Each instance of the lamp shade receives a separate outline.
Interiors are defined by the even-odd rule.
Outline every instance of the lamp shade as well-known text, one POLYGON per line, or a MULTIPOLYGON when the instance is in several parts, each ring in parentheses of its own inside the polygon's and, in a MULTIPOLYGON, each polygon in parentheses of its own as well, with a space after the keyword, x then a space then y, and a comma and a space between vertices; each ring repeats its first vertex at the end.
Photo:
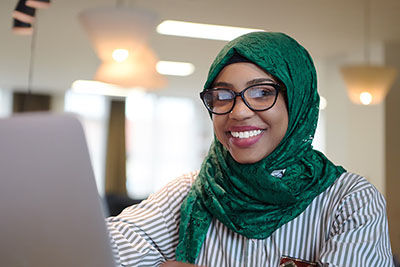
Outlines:
POLYGON ((14 19, 13 22, 13 26, 12 30, 15 34, 24 35, 32 35, 33 31, 32 24, 27 23, 20 21, 16 19, 14 19))
POLYGON ((31 24, 34 22, 35 14, 35 9, 26 5, 26 1, 24 0, 20 0, 17 4, 16 8, 15 9, 12 14, 12 17, 15 19, 19 20, 19 21, 31 24))
POLYGON ((50 0, 26 0, 26 5, 33 8, 45 9, 49 7, 50 5, 50 0))
POLYGON ((97 54, 102 62, 95 76, 95 80, 114 84, 125 87, 135 87, 139 86, 148 89, 156 89, 165 86, 166 82, 166 78, 158 73, 156 69, 157 58, 153 50, 149 47, 148 42, 149 35, 153 30, 156 24, 156 16, 147 10, 126 7, 122 8, 116 7, 100 7, 86 10, 79 14, 79 19, 83 27, 86 31, 94 47, 97 54))
POLYGON ((341 68, 341 72, 345 82, 350 100, 356 104, 372 105, 381 103, 387 94, 397 75, 397 70, 392 67, 373 65, 349 65, 341 68))
POLYGON ((121 62, 118 62, 114 60, 104 60, 97 70, 94 78, 95 80, 128 88, 137 87, 141 87, 148 90, 161 88, 166 86, 167 82, 165 77, 159 74, 156 70, 157 58, 152 50, 147 46, 142 46, 141 48, 137 48, 134 52, 129 55, 129 58, 121 62))

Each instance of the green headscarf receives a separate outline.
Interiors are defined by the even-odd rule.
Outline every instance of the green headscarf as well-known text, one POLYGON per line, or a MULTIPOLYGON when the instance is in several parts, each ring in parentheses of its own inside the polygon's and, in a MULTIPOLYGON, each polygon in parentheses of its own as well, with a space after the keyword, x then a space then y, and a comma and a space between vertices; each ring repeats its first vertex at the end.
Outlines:
POLYGON ((261 161, 251 164, 241 164, 235 161, 219 141, 215 138, 198 176, 181 207, 181 217, 179 241, 176 251, 177 260, 194 263, 200 251, 212 219, 216 218, 231 230, 248 238, 265 239, 284 224, 292 220, 304 211, 314 198, 329 187, 345 170, 329 161, 322 153, 313 149, 311 145, 317 125, 319 109, 319 96, 317 90, 316 72, 312 59, 306 50, 293 39, 282 33, 255 32, 244 35, 228 43, 220 52, 211 66, 204 88, 209 88, 216 77, 234 53, 238 53, 277 78, 285 84, 287 90, 289 122, 287 131, 283 139, 275 150, 261 161), (272 171, 285 169, 284 177, 280 178, 271 175, 272 171))

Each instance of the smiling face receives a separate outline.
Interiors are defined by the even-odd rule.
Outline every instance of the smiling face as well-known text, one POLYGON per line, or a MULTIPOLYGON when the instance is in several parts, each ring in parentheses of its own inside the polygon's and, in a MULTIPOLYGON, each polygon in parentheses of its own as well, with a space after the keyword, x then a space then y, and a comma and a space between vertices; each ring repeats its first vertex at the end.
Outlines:
MULTIPOLYGON (((272 108, 265 111, 253 111, 248 108, 240 97, 237 97, 235 106, 230 113, 223 115, 213 115, 213 125, 215 134, 218 139, 229 152, 236 161, 243 164, 255 163, 269 155, 278 145, 285 135, 288 125, 288 114, 284 98, 280 92, 276 103, 272 108)), ((251 63, 234 63, 223 68, 213 83, 213 87, 232 89, 234 92, 239 92, 250 85, 257 83, 270 82, 277 83, 274 78, 256 65, 251 63)))

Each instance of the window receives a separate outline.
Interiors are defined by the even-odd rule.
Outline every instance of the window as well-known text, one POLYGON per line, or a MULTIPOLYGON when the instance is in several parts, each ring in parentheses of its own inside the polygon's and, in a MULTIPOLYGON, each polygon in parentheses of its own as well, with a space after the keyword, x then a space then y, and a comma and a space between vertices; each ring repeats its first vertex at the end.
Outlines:
POLYGON ((12 111, 12 93, 8 90, 0 88, 0 117, 7 117, 11 115, 12 111))
MULTIPOLYGON (((199 169, 205 154, 210 146, 212 133, 209 119, 200 102, 196 105, 194 100, 190 98, 159 96, 155 94, 135 91, 126 98, 126 142, 127 160, 126 164, 127 178, 127 189, 130 197, 138 199, 144 198, 159 189, 171 180, 185 173, 199 169), (201 109, 205 118, 199 116, 197 109, 201 109)), ((109 114, 109 98, 105 96, 85 94, 68 91, 65 96, 65 111, 75 113, 79 116, 84 128, 98 188, 100 194, 104 195, 107 130, 109 114)))
POLYGON ((127 188, 130 196, 137 198, 143 198, 159 189, 169 181, 184 173, 199 169, 204 156, 203 153, 205 145, 208 149, 210 142, 205 140, 202 127, 201 119, 196 113, 196 106, 190 98, 159 96, 152 94, 138 93, 127 98, 126 112, 127 124, 127 188))
POLYGON ((104 183, 105 161, 106 141, 108 114, 108 110, 109 108, 107 98, 99 95, 87 95, 68 91, 65 96, 64 108, 66 112, 71 112, 77 114, 83 126, 87 141, 89 151, 96 180, 97 187, 100 194, 104 196, 104 183))

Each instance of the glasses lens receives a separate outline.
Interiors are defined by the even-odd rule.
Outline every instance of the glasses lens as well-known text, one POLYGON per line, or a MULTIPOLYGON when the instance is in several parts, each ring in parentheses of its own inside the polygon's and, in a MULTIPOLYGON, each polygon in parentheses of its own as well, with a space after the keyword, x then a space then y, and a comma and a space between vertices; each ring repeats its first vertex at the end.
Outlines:
POLYGON ((235 95, 230 91, 228 90, 220 89, 216 89, 214 90, 210 90, 205 92, 203 96, 204 103, 205 103, 207 107, 211 112, 218 113, 225 113, 229 111, 232 107, 234 100, 235 95))
POLYGON ((276 99, 277 93, 277 91, 273 85, 266 84, 262 84, 260 85, 256 85, 249 88, 245 91, 244 96, 244 97, 249 105, 250 105, 252 109, 257 110, 262 110, 267 109, 273 105, 276 99))

